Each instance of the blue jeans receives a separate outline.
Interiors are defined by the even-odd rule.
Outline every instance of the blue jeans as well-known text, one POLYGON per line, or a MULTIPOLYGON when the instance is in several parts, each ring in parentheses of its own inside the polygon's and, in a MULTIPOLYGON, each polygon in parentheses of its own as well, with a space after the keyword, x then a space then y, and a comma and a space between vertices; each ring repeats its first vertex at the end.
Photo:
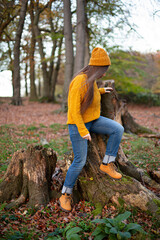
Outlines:
MULTIPOLYGON (((70 124, 68 125, 69 129, 70 139, 71 139, 74 156, 74 159, 72 163, 67 172, 63 188, 62 189, 62 193, 66 192, 67 193, 71 194, 75 183, 80 173, 86 162, 87 156, 88 140, 82 138, 79 133, 76 125, 74 124, 70 124)), ((106 152, 105 155, 110 156, 111 156, 111 158, 115 160, 119 147, 124 130, 123 126, 116 122, 116 121, 100 116, 99 118, 93 121, 89 122, 85 124, 86 128, 91 132, 100 134, 109 135, 109 137, 106 148, 106 152)))

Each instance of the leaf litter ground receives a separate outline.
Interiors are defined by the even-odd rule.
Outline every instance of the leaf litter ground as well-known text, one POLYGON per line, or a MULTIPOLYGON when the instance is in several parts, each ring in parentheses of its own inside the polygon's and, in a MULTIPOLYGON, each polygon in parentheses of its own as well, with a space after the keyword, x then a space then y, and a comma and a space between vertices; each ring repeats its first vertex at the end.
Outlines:
MULTIPOLYGON (((3 136, 3 142, 1 142, 3 146, 3 153, 1 156, 1 177, 4 175, 12 155, 15 151, 21 148, 26 148, 28 144, 33 143, 40 144, 44 139, 56 150, 58 157, 58 163, 60 167, 63 162, 63 157, 64 152, 71 148, 66 122, 68 114, 59 112, 61 106, 58 104, 30 102, 26 99, 23 100, 23 105, 18 107, 16 106, 10 105, 10 98, 2 98, 0 106, 0 117, 1 133, 3 136), (59 150, 63 148, 63 152, 59 150)), ((73 210, 69 213, 62 212, 58 204, 58 200, 50 202, 45 208, 43 207, 37 211, 34 209, 28 209, 26 203, 17 209, 8 211, 4 210, 4 206, 2 203, 0 214, 1 220, 0 231, 2 234, 2 239, 46 239, 49 233, 53 233, 57 229, 63 229, 69 223, 83 228, 85 232, 84 239, 91 239, 91 232, 94 230, 91 221, 94 217, 95 206, 88 202, 82 201, 74 205, 73 210)), ((148 157, 153 160, 148 162, 152 167, 158 168, 159 161, 158 156, 158 147, 155 147, 155 140, 153 139, 145 140, 146 143, 138 150, 143 154, 149 151, 149 155, 146 155, 146 161, 139 155, 135 155, 135 149, 134 142, 137 142, 136 136, 125 135, 125 138, 122 140, 123 148, 125 148, 126 153, 133 161, 138 166, 145 168, 148 157)), ((128 106, 130 114, 135 118, 136 122, 149 128, 156 132, 160 132, 160 107, 152 107, 131 105, 128 106)), ((137 209, 130 209, 132 216, 130 221, 139 223, 148 234, 148 239, 158 239, 159 229, 158 223, 154 217, 137 209)), ((114 217, 119 213, 124 211, 124 206, 118 208, 111 203, 110 203, 102 208, 102 217, 114 217)))

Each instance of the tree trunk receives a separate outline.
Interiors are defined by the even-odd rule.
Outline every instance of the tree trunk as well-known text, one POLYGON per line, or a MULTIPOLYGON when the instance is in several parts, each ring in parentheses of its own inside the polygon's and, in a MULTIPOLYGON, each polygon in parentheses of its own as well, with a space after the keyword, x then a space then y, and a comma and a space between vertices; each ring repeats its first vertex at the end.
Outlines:
POLYGON ((23 29, 24 23, 25 18, 26 14, 28 0, 23 0, 21 4, 20 16, 18 25, 16 35, 14 49, 14 77, 13 75, 14 82, 13 80, 14 86, 13 99, 12 103, 15 105, 21 105, 22 103, 21 97, 20 94, 20 43, 23 29))
POLYGON ((25 72, 24 76, 25 80, 25 96, 28 97, 28 88, 27 79, 28 67, 28 63, 26 60, 25 67, 25 72))
POLYGON ((118 96, 115 90, 114 81, 115 80, 106 80, 108 81, 99 82, 99 86, 102 87, 112 87, 114 90, 111 94, 107 95, 102 95, 102 99, 101 108, 102 106, 101 113, 102 115, 115 120, 124 126, 126 132, 135 133, 135 134, 142 133, 152 133, 152 131, 151 130, 140 125, 135 122, 133 118, 128 111, 126 104, 123 101, 119 100, 118 96))
POLYGON ((55 68, 52 74, 52 78, 51 91, 51 98, 54 103, 56 101, 55 94, 55 89, 57 81, 59 69, 60 69, 61 55, 61 51, 63 39, 63 37, 61 37, 61 40, 60 38, 59 42, 58 57, 55 68))
POLYGON ((86 37, 85 30, 85 26, 86 28, 85 21, 85 1, 83 0, 77 0, 77 20, 76 37, 76 54, 75 58, 74 73, 76 73, 81 69, 84 67, 85 48, 85 35, 86 37))
MULTIPOLYGON (((55 57, 55 54, 57 46, 57 38, 54 39, 53 37, 52 42, 53 46, 52 47, 51 58, 49 68, 49 72, 48 76, 49 74, 50 84, 50 88, 53 88, 51 87, 52 85, 52 76, 54 69, 54 61, 53 61, 55 57)), ((50 8, 49 21, 51 30, 51 34, 54 36, 56 33, 55 29, 54 28, 53 20, 52 15, 52 9, 51 11, 52 3, 54 2, 50 2, 49 7, 50 8)), ((52 98, 52 93, 51 95, 51 100, 52 98)), ((58 21, 57 22, 58 24, 58 21)))
POLYGON ((72 17, 71 12, 71 5, 70 0, 65 0, 63 1, 64 5, 64 29, 65 47, 65 55, 66 59, 65 66, 65 77, 63 91, 63 92, 62 110, 65 111, 66 111, 67 107, 67 103, 68 91, 69 85, 72 78, 73 72, 73 65, 74 61, 73 52, 72 31, 72 27, 71 18, 72 17))
MULTIPOLYGON (((88 20, 87 15, 85 10, 85 53, 84 62, 84 66, 87 66, 89 62, 90 57, 89 44, 89 31, 88 24, 88 20)), ((86 4, 86 1, 85 2, 86 4)))
POLYGON ((48 102, 48 100, 50 95, 50 91, 49 80, 47 69, 47 64, 45 60, 45 56, 43 44, 41 34, 38 26, 40 11, 38 4, 39 4, 38 1, 35 5, 36 15, 35 13, 34 22, 34 30, 37 42, 38 42, 39 52, 41 59, 42 70, 43 78, 43 97, 45 97, 48 102))
POLYGON ((31 146, 26 150, 20 150, 14 153, 12 159, 5 175, 4 176, 3 180, 0 185, 0 202, 9 201, 15 199, 11 203, 6 206, 6 208, 11 208, 19 205, 23 203, 28 199, 28 205, 37 207, 41 205, 47 205, 50 199, 52 175, 54 171, 56 164, 57 159, 56 154, 52 149, 47 149, 40 146, 31 146))
POLYGON ((37 95, 35 81, 35 63, 34 56, 36 40, 35 39, 34 26, 33 28, 34 24, 34 17, 33 8, 34 8, 33 4, 33 0, 31 0, 30 5, 30 11, 31 27, 31 34, 32 32, 31 38, 30 55, 30 100, 32 101, 37 100, 37 95))
POLYGON ((14 68, 13 64, 12 51, 10 44, 10 40, 8 38, 7 42, 8 48, 9 60, 10 58, 9 65, 9 70, 11 70, 11 74, 12 84, 12 91, 14 95, 14 68))
MULTIPOLYGON (((100 172, 99 167, 105 154, 106 149, 107 137, 97 134, 92 134, 92 140, 89 144, 87 162, 80 175, 78 179, 76 189, 77 189, 74 193, 82 199, 103 205, 111 201, 119 206, 122 204, 129 205, 140 208, 142 210, 146 211, 148 210, 154 214, 159 218, 158 211, 159 200, 158 196, 149 190, 144 186, 151 186, 156 188, 160 190, 160 185, 154 181, 150 179, 142 169, 138 169, 135 165, 129 162, 123 151, 122 147, 120 146, 116 160, 117 167, 119 167, 123 174, 123 178, 119 181, 111 179, 109 176, 105 175, 100 172)), ((112 93, 102 95, 102 103, 101 101, 102 115, 108 117, 117 121, 121 123, 122 105, 121 105, 116 92, 114 88, 114 81, 106 81, 105 86, 110 86, 114 89, 112 93)), ((64 177, 69 165, 73 159, 73 153, 65 156, 66 166, 64 169, 64 177)))

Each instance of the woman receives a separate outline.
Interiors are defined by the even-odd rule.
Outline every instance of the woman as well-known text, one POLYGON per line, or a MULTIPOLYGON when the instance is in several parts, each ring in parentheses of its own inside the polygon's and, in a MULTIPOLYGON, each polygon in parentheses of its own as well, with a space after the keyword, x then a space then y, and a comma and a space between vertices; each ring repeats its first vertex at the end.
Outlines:
POLYGON ((90 132, 109 135, 109 138, 107 143, 106 152, 101 165, 100 166, 100 171, 110 176, 115 179, 121 179, 122 175, 115 170, 114 165, 115 160, 123 133, 124 129, 120 124, 110 119, 100 116, 100 102, 101 98, 100 94, 104 94, 113 90, 112 88, 102 88, 98 89, 96 82, 96 80, 104 76, 107 70, 111 64, 110 59, 105 50, 101 48, 95 48, 92 52, 90 60, 89 65, 82 69, 74 78, 71 83, 69 88, 68 103, 68 124, 70 137, 74 154, 74 159, 66 175, 66 178, 62 190, 62 195, 59 200, 60 206, 64 211, 71 211, 71 196, 74 185, 82 169, 86 162, 87 156, 87 148, 88 140, 91 141, 91 137, 90 132))

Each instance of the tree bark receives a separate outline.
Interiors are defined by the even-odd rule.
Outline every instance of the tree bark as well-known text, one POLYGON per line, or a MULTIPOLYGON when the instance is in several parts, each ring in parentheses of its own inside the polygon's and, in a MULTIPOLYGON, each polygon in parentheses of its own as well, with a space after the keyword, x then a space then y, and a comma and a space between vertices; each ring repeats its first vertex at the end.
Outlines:
POLYGON ((28 97, 28 88, 27 79, 28 67, 28 63, 26 60, 25 67, 25 72, 24 76, 25 80, 25 96, 28 97))
POLYGON ((35 81, 35 61, 34 56, 36 40, 35 41, 34 25, 34 15, 33 8, 34 10, 33 0, 31 0, 30 5, 30 11, 31 27, 31 34, 32 32, 31 39, 30 56, 30 100, 32 101, 37 100, 37 95, 35 81))
MULTIPOLYGON (((89 31, 88 24, 88 20, 87 15, 85 10, 85 53, 84 62, 84 66, 87 66, 89 62, 90 57, 89 44, 89 31)), ((85 4, 86 6, 86 2, 85 0, 85 4)))
POLYGON ((38 42, 39 52, 41 59, 42 70, 43 80, 43 98, 44 96, 47 100, 48 101, 50 94, 49 78, 47 70, 47 64, 45 60, 45 56, 43 44, 41 34, 38 26, 40 11, 39 7, 39 3, 37 2, 35 5, 35 11, 36 13, 34 19, 34 30, 37 42, 38 42))
POLYGON ((70 84, 73 74, 73 65, 74 61, 73 52, 73 46, 72 33, 72 29, 71 16, 72 18, 71 11, 71 5, 70 0, 65 0, 63 1, 64 5, 64 29, 65 47, 65 55, 66 59, 65 64, 65 77, 63 91, 63 92, 62 110, 65 111, 66 111, 67 107, 67 100, 69 84, 70 84))
POLYGON ((120 100, 116 91, 115 91, 114 80, 106 80, 108 81, 99 82, 99 86, 102 87, 112 87, 114 90, 110 95, 102 95, 102 99, 101 108, 102 106, 101 113, 102 115, 107 117, 113 119, 118 122, 122 125, 124 126, 126 132, 135 133, 133 134, 146 133, 152 133, 152 131, 151 130, 140 125, 136 123, 131 115, 128 111, 126 103, 120 100))
POLYGON ((14 49, 14 71, 13 81, 14 87, 13 98, 12 103, 15 105, 21 105, 22 103, 21 97, 20 94, 20 44, 23 28, 26 14, 27 8, 27 6, 28 0, 24 0, 21 5, 20 16, 18 25, 16 35, 14 49))
MULTIPOLYGON (((52 47, 51 58, 49 68, 49 73, 50 85, 51 88, 52 84, 52 76, 54 69, 54 62, 53 60, 55 56, 55 52, 57 47, 57 38, 54 39, 54 37, 52 41, 53 45, 52 47)), ((50 8, 49 21, 51 30, 51 34, 54 35, 56 34, 55 31, 53 22, 52 15, 51 7, 53 2, 50 2, 49 7, 50 8)), ((56 25, 56 27, 58 23, 58 19, 56 25)), ((51 95, 51 100, 52 98, 52 93, 51 95)))
POLYGON ((85 24, 85 0, 77 0, 77 20, 76 37, 76 54, 75 58, 74 73, 76 73, 81 69, 84 67, 85 48, 85 35, 86 37, 85 29, 86 25, 85 24))
POLYGON ((52 71, 51 86, 51 99, 54 103, 56 101, 55 94, 55 89, 57 81, 59 69, 60 69, 61 57, 61 51, 63 39, 63 38, 62 36, 60 40, 59 38, 59 44, 58 55, 56 65, 53 72, 52 71))
POLYGON ((54 171, 56 164, 57 159, 56 154, 52 149, 47 149, 40 146, 31 146, 26 150, 20 150, 14 153, 12 159, 5 175, 4 176, 3 180, 0 185, 0 202, 9 201, 15 199, 5 207, 10 208, 18 206, 23 203, 28 199, 28 205, 31 206, 37 207, 41 205, 47 205, 50 200, 51 195, 51 185, 52 175, 54 171))

